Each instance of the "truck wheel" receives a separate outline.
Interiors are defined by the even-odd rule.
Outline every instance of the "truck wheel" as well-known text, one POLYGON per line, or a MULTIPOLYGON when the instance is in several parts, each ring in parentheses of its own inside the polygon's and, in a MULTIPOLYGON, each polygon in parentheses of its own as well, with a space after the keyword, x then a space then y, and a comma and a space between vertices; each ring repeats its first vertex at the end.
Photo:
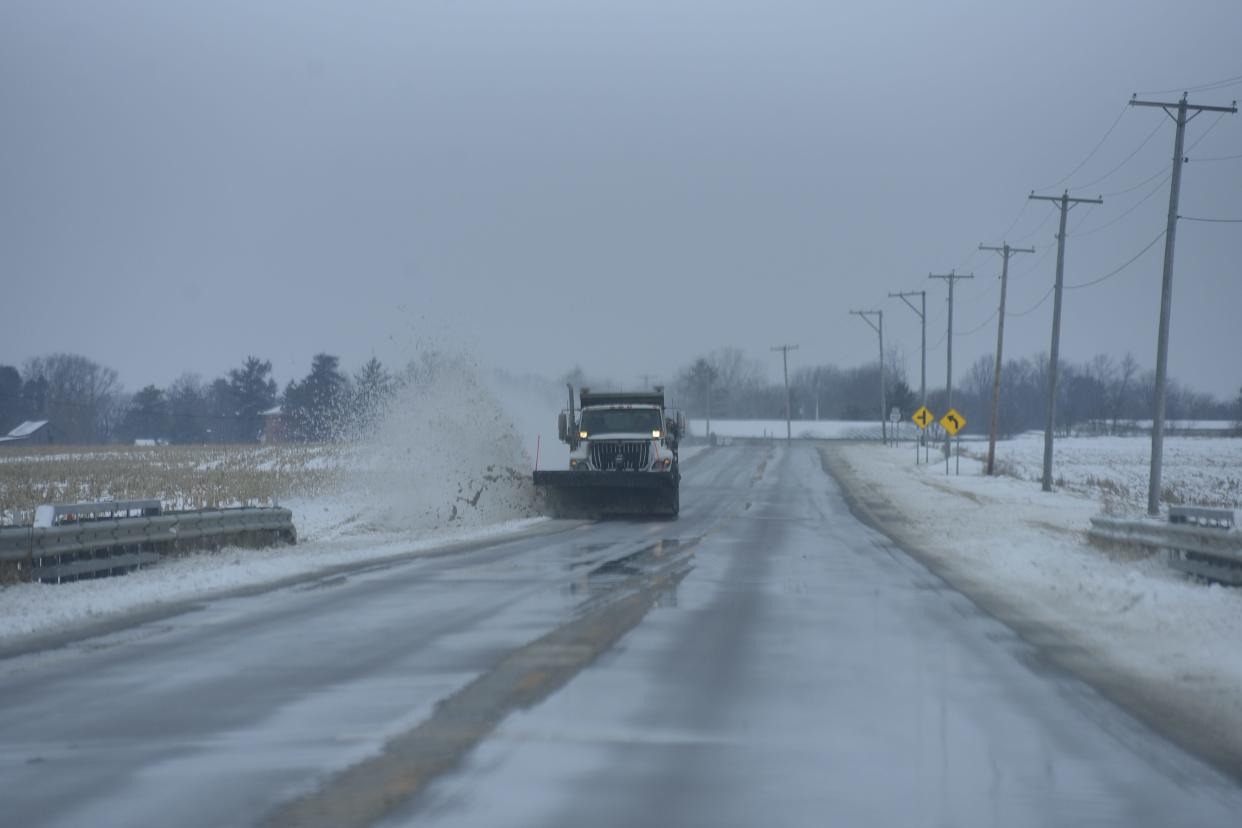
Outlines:
POLYGON ((671 500, 671 505, 670 514, 675 517, 679 515, 679 506, 680 508, 679 499, 680 497, 679 488, 673 489, 673 494, 671 500))

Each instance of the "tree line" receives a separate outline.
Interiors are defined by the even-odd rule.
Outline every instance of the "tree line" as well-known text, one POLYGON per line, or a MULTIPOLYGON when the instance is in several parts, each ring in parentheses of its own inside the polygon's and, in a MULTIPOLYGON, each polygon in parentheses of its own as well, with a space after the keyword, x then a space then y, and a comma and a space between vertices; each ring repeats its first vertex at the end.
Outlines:
MULTIPOLYGON (((1120 360, 1102 353, 1082 363, 1060 361, 1055 428, 1062 433, 1087 429, 1109 433, 1124 433, 1133 429, 1133 423, 1152 419, 1155 390, 1154 371, 1143 369, 1129 353, 1120 360)), ((783 419, 785 415, 785 390, 783 382, 770 382, 762 364, 736 348, 722 348, 694 359, 678 372, 671 387, 676 404, 698 419, 710 414, 713 419, 783 419)), ((804 366, 790 372, 791 416, 805 420, 875 420, 879 418, 879 360, 846 369, 831 364, 804 366)), ((999 427, 1002 437, 1045 427, 1049 361, 1046 354, 1008 360, 1003 367, 999 427)), ((985 430, 990 420, 995 356, 982 356, 956 381, 952 401, 975 430, 985 430)), ((1169 420, 1222 420, 1242 424, 1242 388, 1234 400, 1221 400, 1170 380, 1165 401, 1169 420)), ((902 418, 908 418, 919 405, 917 379, 912 384, 896 351, 889 351, 885 360, 887 406, 899 408, 902 418)), ((944 386, 928 389, 928 406, 939 415, 948 408, 944 386)))
MULTIPOLYGON (((21 368, 0 364, 0 434, 25 420, 51 420, 58 443, 99 444, 145 439, 175 443, 254 443, 264 438, 264 413, 280 407, 281 440, 326 441, 355 438, 373 427, 396 391, 432 370, 437 357, 432 354, 393 373, 374 357, 351 375, 342 370, 337 356, 316 353, 307 374, 278 388, 271 362, 252 355, 221 376, 206 382, 196 373, 184 373, 166 387, 149 385, 132 394, 124 391, 116 371, 81 355, 60 353, 28 359, 21 368)), ((1142 369, 1132 356, 1099 355, 1083 363, 1061 362, 1056 427, 1062 434, 1084 429, 1125 434, 1136 421, 1150 420, 1154 399, 1154 372, 1142 369)), ((782 419, 785 414, 785 385, 768 380, 763 364, 735 348, 722 348, 692 360, 679 371, 670 386, 672 403, 699 419, 710 413, 713 419, 782 419)), ((796 420, 876 420, 879 416, 879 362, 848 368, 828 364, 799 367, 790 374, 791 411, 796 420)), ((998 424, 1003 437, 1044 426, 1049 358, 1041 354, 1005 362, 998 424)), ((1172 381, 1168 387, 1167 413, 1170 420, 1224 420, 1242 424, 1242 389, 1235 400, 1223 401, 1172 381)), ((982 356, 971 365, 954 389, 953 406, 963 413, 974 430, 984 430, 990 418, 994 357, 982 356)), ((908 418, 920 401, 896 352, 886 354, 887 403, 908 418)), ((944 388, 929 389, 928 404, 938 415, 947 408, 944 388)), ((587 382, 580 369, 563 378, 579 386, 587 382)))
POLYGON ((50 420, 57 442, 87 444, 151 440, 174 443, 254 443, 264 438, 264 413, 280 408, 282 439, 305 441, 336 440, 364 433, 377 421, 383 407, 401 383, 374 357, 352 376, 341 370, 338 357, 323 353, 314 356, 307 376, 289 382, 281 392, 272 374, 272 362, 250 355, 239 366, 208 382, 195 373, 184 373, 165 388, 151 384, 130 395, 123 390, 116 371, 81 355, 60 353, 28 359, 21 368, 0 364, 0 427, 5 433, 24 420, 50 420))

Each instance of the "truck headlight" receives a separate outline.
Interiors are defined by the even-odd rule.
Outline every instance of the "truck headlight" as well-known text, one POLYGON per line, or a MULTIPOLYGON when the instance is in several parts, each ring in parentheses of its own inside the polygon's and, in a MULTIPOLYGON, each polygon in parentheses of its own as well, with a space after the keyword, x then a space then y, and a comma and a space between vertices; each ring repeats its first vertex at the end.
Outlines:
POLYGON ((587 470, 588 466, 586 459, 570 459, 570 470, 587 470))
POLYGON ((660 462, 662 469, 666 471, 670 470, 673 462, 671 458, 665 457, 660 462))

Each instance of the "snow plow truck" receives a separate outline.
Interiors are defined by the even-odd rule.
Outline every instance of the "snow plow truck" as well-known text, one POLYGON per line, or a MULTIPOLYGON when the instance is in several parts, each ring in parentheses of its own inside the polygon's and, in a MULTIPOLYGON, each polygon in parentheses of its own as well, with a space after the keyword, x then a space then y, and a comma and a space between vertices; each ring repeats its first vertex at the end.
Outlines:
POLYGON ((568 470, 534 471, 534 484, 545 495, 554 515, 561 517, 595 517, 625 515, 677 515, 679 511, 679 482, 678 443, 685 431, 685 415, 666 408, 663 387, 643 392, 596 392, 584 387, 580 390, 578 407, 575 411, 573 389, 569 386, 569 407, 558 416, 558 438, 571 447, 568 470))

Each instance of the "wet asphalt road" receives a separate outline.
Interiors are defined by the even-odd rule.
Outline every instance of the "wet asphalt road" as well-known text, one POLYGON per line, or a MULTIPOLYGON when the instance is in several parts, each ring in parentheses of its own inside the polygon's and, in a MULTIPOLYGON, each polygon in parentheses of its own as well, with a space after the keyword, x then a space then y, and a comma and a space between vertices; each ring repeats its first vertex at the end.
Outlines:
POLYGON ((1242 790, 1043 661, 1011 633, 852 517, 812 447, 735 446, 706 453, 687 463, 680 520, 567 525, 563 532, 505 542, 472 552, 367 569, 265 594, 213 602, 184 614, 50 652, 0 661, 0 787, 5 825, 757 825, 1235 825, 1242 810, 1242 790))

